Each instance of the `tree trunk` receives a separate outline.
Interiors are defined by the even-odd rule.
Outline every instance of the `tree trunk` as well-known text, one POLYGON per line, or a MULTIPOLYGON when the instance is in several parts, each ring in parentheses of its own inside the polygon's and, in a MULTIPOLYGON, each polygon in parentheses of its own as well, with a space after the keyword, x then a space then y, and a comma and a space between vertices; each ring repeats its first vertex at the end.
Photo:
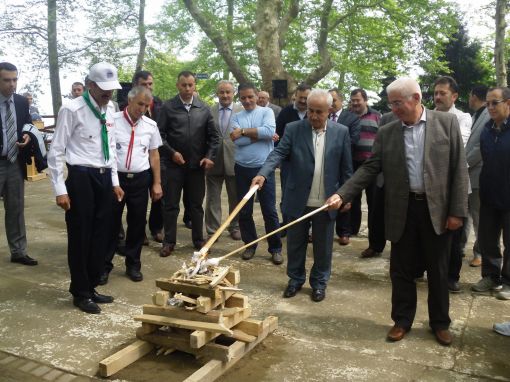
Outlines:
POLYGON ((57 7, 56 0, 48 0, 47 6, 48 14, 48 48, 49 70, 50 84, 52 97, 53 115, 57 115, 62 103, 61 98, 61 92, 59 74, 59 68, 57 44, 57 7))
POLYGON ((142 70, 145 56, 145 52, 147 44, 146 31, 144 18, 145 4, 145 0, 140 0, 139 8, 138 27, 138 31, 140 43, 137 59, 135 72, 142 70))
POLYGON ((506 13, 506 0, 497 0, 496 5, 496 13, 495 20, 496 24, 495 47, 495 56, 496 76, 497 86, 501 86, 506 87, 507 85, 506 64, 505 55, 505 43, 506 23, 505 19, 506 13))
POLYGON ((282 79, 287 80, 287 86, 289 94, 296 88, 297 84, 294 78, 287 73, 282 65, 279 30, 280 29, 279 16, 279 2, 272 0, 259 0, 257 7, 257 17, 253 28, 256 34, 256 46, 259 64, 262 80, 262 88, 272 95, 272 79, 282 79))

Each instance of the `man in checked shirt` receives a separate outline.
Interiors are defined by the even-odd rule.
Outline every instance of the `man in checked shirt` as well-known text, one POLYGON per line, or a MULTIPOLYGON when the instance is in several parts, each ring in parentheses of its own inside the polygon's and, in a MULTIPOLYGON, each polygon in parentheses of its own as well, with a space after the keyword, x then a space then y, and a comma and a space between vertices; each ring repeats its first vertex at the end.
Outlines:
POLYGON ((144 115, 152 102, 152 92, 144 86, 135 86, 128 94, 128 106, 121 112, 114 114, 117 168, 120 186, 124 192, 124 197, 121 201, 113 200, 112 229, 112 234, 106 258, 105 270, 101 278, 101 284, 106 284, 109 274, 113 268, 112 260, 115 252, 124 206, 127 205, 127 226, 125 254, 126 275, 133 281, 137 282, 143 280, 140 257, 144 240, 148 197, 147 188, 150 192, 152 201, 158 201, 162 196, 162 191, 160 173, 160 160, 158 148, 163 144, 156 122, 144 115))

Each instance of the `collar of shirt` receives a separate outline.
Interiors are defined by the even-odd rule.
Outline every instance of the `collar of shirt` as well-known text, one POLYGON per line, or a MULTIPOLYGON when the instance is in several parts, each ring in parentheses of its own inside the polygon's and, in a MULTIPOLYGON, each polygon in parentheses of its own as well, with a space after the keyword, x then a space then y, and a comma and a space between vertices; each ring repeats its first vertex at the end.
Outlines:
POLYGON ((422 106, 422 113, 418 122, 414 124, 410 125, 406 125, 403 121, 402 123, 402 127, 405 128, 412 128, 416 126, 418 126, 422 123, 426 124, 426 111, 425 107, 422 106))
POLYGON ((6 101, 8 100, 13 101, 13 95, 9 96, 11 97, 5 97, 1 92, 0 95, 0 104, 2 104, 6 101))
POLYGON ((192 107, 191 106, 193 103, 194 98, 193 95, 189 103, 187 103, 183 100, 181 96, 179 94, 179 98, 180 100, 186 108, 192 107))
POLYGON ((233 104, 231 104, 228 106, 224 106, 220 104, 219 105, 219 110, 224 110, 226 109, 232 111, 232 108, 233 104))
POLYGON ((317 134, 320 135, 322 133, 326 132, 327 128, 327 121, 326 121, 323 128, 319 129, 317 129, 313 128, 313 125, 312 127, 312 131, 317 134))

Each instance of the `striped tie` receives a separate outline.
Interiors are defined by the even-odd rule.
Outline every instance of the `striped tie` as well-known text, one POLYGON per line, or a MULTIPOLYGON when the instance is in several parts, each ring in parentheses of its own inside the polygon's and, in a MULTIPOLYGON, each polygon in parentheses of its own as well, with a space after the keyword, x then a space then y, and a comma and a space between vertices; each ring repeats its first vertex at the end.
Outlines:
POLYGON ((17 131, 13 113, 11 109, 11 100, 5 101, 6 107, 6 113, 5 118, 7 138, 7 158, 11 163, 15 163, 18 152, 18 148, 16 144, 17 138, 17 131))

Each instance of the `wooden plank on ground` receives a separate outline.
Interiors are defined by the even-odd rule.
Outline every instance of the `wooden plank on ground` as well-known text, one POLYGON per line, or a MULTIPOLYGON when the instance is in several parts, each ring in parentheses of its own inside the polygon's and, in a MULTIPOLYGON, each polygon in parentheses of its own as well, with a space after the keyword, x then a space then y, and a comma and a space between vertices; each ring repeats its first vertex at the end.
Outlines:
POLYGON ((154 347, 154 345, 145 341, 137 340, 137 341, 109 357, 103 360, 99 364, 99 371, 101 376, 106 377, 110 376, 149 353, 154 347))
POLYGON ((182 382, 211 382, 215 380, 233 366, 245 355, 250 351, 264 339, 268 336, 267 335, 276 329, 278 325, 278 317, 270 316, 265 319, 263 324, 264 330, 262 334, 254 342, 246 344, 242 342, 236 342, 230 346, 235 349, 232 353, 233 356, 229 362, 222 362, 218 360, 211 360, 198 370, 182 382))
POLYGON ((203 331, 215 333, 226 334, 231 335, 232 331, 223 325, 218 323, 201 322, 167 317, 158 316, 156 315, 143 314, 141 315, 134 316, 134 320, 144 322, 151 324, 181 328, 186 329, 203 331))
POLYGON ((215 288, 213 289, 209 287, 209 284, 201 285, 193 285, 176 281, 166 278, 160 278, 156 280, 156 286, 164 290, 172 292, 178 292, 182 293, 186 295, 201 296, 209 297, 213 299, 217 299, 221 298, 222 293, 219 289, 215 288))

